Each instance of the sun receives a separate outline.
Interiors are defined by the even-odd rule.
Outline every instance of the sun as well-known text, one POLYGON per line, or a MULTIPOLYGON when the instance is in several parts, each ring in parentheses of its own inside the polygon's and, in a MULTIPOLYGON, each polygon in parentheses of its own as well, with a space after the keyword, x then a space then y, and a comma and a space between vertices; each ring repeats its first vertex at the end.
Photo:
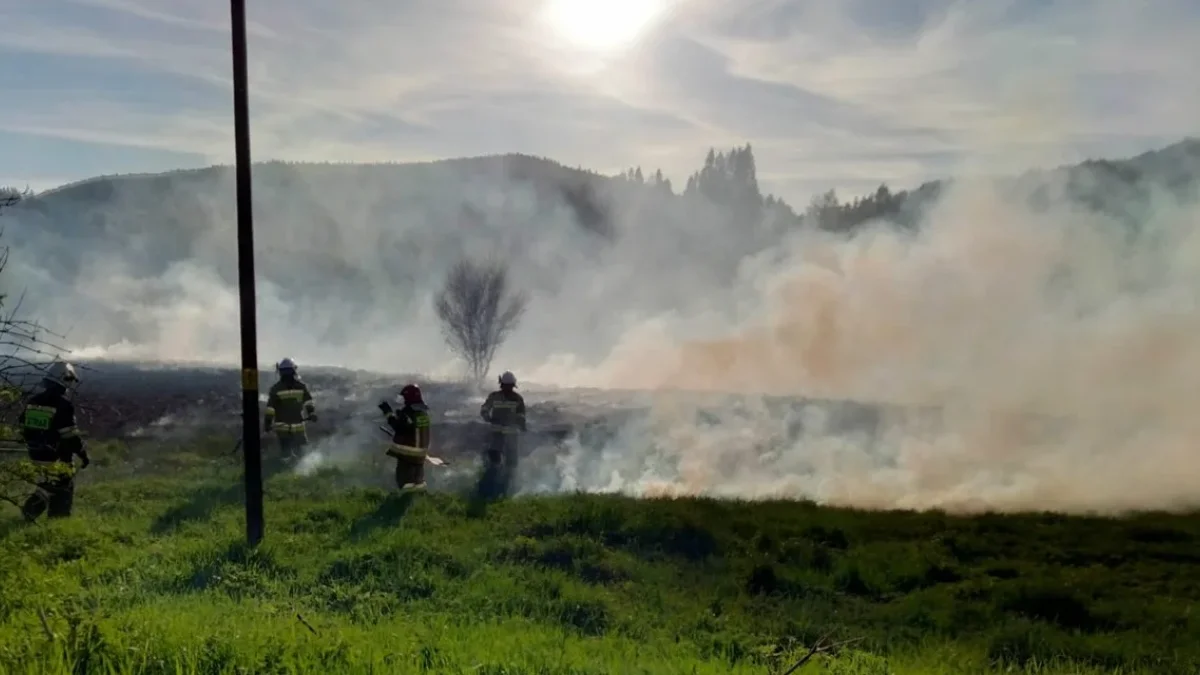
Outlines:
POLYGON ((628 46, 636 41, 664 10, 665 0, 547 0, 542 16, 552 30, 575 47, 593 51, 614 51, 628 46))

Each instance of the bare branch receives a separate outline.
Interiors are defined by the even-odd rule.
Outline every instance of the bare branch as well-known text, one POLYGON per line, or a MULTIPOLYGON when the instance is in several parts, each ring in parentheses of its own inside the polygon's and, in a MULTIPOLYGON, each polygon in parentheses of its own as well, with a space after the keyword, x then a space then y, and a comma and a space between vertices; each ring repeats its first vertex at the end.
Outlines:
POLYGON ((318 632, 299 612, 295 612, 296 618, 314 635, 320 636, 318 632))
POLYGON ((14 206, 18 203, 25 197, 29 196, 30 192, 27 190, 23 192, 11 187, 4 186, 0 186, 0 209, 6 208, 14 206))
POLYGON ((48 640, 52 642, 55 641, 56 637, 49 625, 47 617, 43 608, 39 607, 36 609, 43 630, 48 640))
MULTIPOLYGON (((0 315, 0 390, 16 389, 23 391, 29 389, 29 382, 39 381, 46 365, 60 358, 66 350, 54 341, 65 337, 53 333, 36 322, 20 318, 19 314, 25 297, 23 292, 10 307, 6 307, 7 294, 0 293, 0 308, 5 309, 0 315)), ((0 209, 14 205, 32 194, 28 189, 23 192, 12 188, 0 187, 0 209)), ((0 274, 6 269, 10 250, 6 245, 0 248, 0 274)), ((12 405, 20 401, 9 401, 7 395, 4 401, 12 405)), ((7 411, 0 408, 0 415, 7 411)), ((0 228, 0 238, 4 234, 0 228)))
MULTIPOLYGON (((59 359, 66 350, 53 340, 64 338, 53 333, 34 321, 19 317, 25 295, 21 293, 14 303, 8 303, 9 295, 0 292, 0 441, 20 443, 15 424, 18 412, 42 378, 48 365, 59 359)), ((46 480, 46 469, 36 467, 25 459, 0 463, 0 500, 20 508, 20 501, 31 488, 46 480)), ((0 186, 0 209, 12 206, 32 194, 27 190, 23 192, 0 186)), ((10 249, 4 245, 0 250, 0 274, 6 269, 10 249)), ((3 454, 17 454, 4 449, 3 454)))
POLYGON ((831 654, 835 653, 843 647, 861 641, 863 638, 854 638, 833 643, 830 639, 834 633, 831 631, 818 639, 812 646, 807 653, 789 668, 781 674, 783 675, 791 675, 794 673, 816 656, 822 654, 831 654))

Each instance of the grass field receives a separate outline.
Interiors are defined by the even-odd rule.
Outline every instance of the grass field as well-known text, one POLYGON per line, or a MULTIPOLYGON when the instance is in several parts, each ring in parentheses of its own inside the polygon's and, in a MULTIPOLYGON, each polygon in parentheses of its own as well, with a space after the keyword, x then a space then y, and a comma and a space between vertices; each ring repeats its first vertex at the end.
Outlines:
POLYGON ((421 672, 489 675, 639 673, 783 673, 822 637, 853 643, 812 659, 798 673, 1200 673, 1200 517, 1153 514, 1118 520, 1043 515, 958 517, 937 513, 877 513, 822 508, 806 503, 731 503, 696 499, 640 501, 614 496, 568 496, 479 503, 467 495, 429 494, 406 500, 382 490, 352 487, 331 472, 305 478, 273 474, 267 484, 267 540, 257 551, 246 551, 236 464, 218 461, 215 449, 162 454, 160 470, 146 477, 104 477, 105 449, 96 449, 98 467, 79 488, 74 519, 26 526, 8 504, 0 513, 0 673, 262 673, 421 672))

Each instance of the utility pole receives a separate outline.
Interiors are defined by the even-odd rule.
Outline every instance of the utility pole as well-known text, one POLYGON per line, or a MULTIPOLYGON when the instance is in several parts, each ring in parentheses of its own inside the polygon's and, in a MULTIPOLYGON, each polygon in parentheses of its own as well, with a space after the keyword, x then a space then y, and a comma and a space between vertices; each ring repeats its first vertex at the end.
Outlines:
POLYGON ((250 147, 245 0, 231 0, 233 85, 237 210, 238 254, 243 407, 243 452, 247 542, 252 547, 257 546, 264 534, 263 486, 259 421, 259 392, 257 359, 256 303, 250 147))

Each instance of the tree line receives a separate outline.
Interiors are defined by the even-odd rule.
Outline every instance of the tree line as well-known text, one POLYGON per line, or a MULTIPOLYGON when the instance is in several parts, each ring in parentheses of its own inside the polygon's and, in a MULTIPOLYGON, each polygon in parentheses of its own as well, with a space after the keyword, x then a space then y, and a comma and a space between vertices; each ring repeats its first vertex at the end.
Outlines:
MULTIPOLYGON (((884 219, 903 225, 912 225, 912 214, 906 209, 912 196, 908 191, 893 192, 884 182, 873 192, 843 202, 833 189, 813 197, 803 212, 798 212, 782 198, 763 193, 758 182, 756 162, 751 144, 724 150, 708 149, 703 166, 688 177, 683 191, 677 195, 670 181, 659 168, 652 173, 644 172, 640 166, 628 169, 615 176, 618 180, 665 195, 677 196, 686 201, 701 201, 726 212, 731 219, 744 223, 757 223, 768 218, 784 228, 811 227, 828 231, 843 232, 852 230, 870 221, 884 219)), ((921 189, 928 190, 931 183, 921 189)))

